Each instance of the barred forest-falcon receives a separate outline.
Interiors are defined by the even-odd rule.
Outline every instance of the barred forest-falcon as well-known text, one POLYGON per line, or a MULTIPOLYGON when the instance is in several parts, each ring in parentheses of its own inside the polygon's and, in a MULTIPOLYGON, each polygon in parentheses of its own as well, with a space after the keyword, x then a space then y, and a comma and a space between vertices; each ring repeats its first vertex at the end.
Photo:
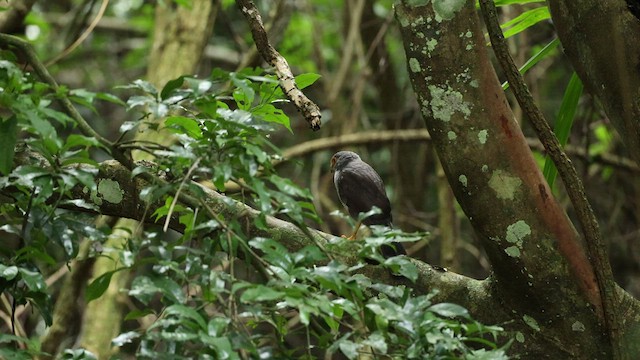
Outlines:
MULTIPOLYGON (((392 223, 391 206, 385 191, 383 181, 377 172, 368 164, 361 160, 359 155, 350 151, 340 151, 333 155, 331 162, 331 169, 336 190, 341 203, 346 207, 351 217, 357 221, 359 214, 370 211, 374 206, 380 209, 381 213, 372 215, 362 220, 362 223, 368 226, 373 225, 381 225, 391 227, 392 223)), ((395 242, 390 245, 383 245, 381 249, 382 255, 386 258, 407 253, 402 244, 395 242)), ((355 238, 361 224, 357 222, 356 227, 352 235, 347 238, 351 240, 355 238)))

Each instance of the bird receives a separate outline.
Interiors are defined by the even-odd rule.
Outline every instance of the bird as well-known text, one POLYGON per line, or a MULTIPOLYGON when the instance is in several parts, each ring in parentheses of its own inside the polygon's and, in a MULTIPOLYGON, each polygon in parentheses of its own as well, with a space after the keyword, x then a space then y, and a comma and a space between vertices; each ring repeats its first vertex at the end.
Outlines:
MULTIPOLYGON (((340 201, 347 210, 350 216, 357 221, 354 231, 347 239, 354 240, 361 225, 382 225, 392 227, 391 205, 386 193, 383 181, 379 174, 368 164, 362 160, 357 153, 349 151, 339 151, 331 157, 331 168, 334 184, 340 201), (358 222, 359 214, 370 211, 374 206, 379 208, 382 212, 370 216, 358 222)), ((399 255, 407 255, 402 243, 395 242, 389 245, 383 245, 381 249, 382 255, 387 258, 399 255)))

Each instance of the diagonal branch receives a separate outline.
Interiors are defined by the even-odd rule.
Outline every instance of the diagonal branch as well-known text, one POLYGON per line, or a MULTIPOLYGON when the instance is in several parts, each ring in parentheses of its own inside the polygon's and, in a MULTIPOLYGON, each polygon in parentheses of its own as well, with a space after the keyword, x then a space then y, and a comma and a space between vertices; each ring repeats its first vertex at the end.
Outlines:
MULTIPOLYGON (((59 99, 64 109, 67 113, 76 123, 81 132, 86 136, 94 138, 109 151, 114 158, 127 166, 131 166, 131 160, 115 147, 113 143, 96 132, 80 114, 71 102, 67 96, 60 96, 59 99)), ((48 71, 46 67, 39 59, 31 44, 17 37, 10 35, 0 33, 0 42, 14 47, 20 50, 26 58, 28 62, 33 68, 36 74, 56 92, 60 91, 56 81, 48 71)))
POLYGON ((586 197, 583 184, 570 160, 564 151, 534 100, 511 57, 498 21, 495 4, 490 0, 479 0, 482 12, 496 57, 505 73, 512 90, 519 104, 531 122, 545 148, 548 155, 552 158, 565 185, 568 194, 576 211, 586 241, 588 256, 593 263, 599 288, 606 325, 610 331, 614 353, 617 346, 615 340, 620 336, 619 332, 620 326, 614 307, 617 302, 615 286, 606 248, 602 241, 598 223, 586 197))
POLYGON ((312 101, 298 88, 291 70, 286 60, 270 43, 259 12, 252 0, 236 0, 237 5, 246 18, 250 26, 253 38, 259 53, 265 61, 275 68, 279 83, 287 97, 291 100, 304 117, 314 131, 319 130, 321 125, 321 115, 319 107, 312 101))

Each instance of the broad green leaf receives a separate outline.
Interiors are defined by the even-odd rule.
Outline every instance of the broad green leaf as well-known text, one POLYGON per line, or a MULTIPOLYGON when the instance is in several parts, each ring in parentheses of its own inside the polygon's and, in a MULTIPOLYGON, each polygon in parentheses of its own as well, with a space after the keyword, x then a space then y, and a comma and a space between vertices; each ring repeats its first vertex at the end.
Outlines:
POLYGON ((85 293, 85 299, 88 303, 100 297, 107 289, 110 283, 112 277, 115 271, 110 271, 101 275, 92 281, 87 287, 85 293))
POLYGON ((17 266, 6 266, 2 264, 0 264, 0 278, 4 278, 6 280, 11 280, 15 278, 19 271, 17 266))
MULTIPOLYGON (((574 72, 567 86, 554 127, 554 132, 559 141, 561 146, 566 146, 573 123, 579 100, 582 94, 583 88, 583 84, 575 72, 574 72)), ((551 158, 547 155, 545 159, 543 174, 549 185, 552 189, 557 175, 557 169, 551 158)))
POLYGON ((6 119, 0 119, 0 174, 7 175, 10 173, 13 166, 13 161, 15 153, 15 146, 17 139, 17 126, 18 120, 16 116, 12 116, 6 119))
POLYGON ((186 302, 186 297, 181 287, 178 283, 171 279, 165 276, 160 276, 152 280, 156 286, 171 302, 176 303, 182 303, 186 302))
POLYGON ((439 315, 443 317, 452 318, 456 317, 469 318, 468 310, 461 306, 456 304, 450 303, 439 303, 429 307, 428 310, 439 315))
POLYGON ((140 310, 136 309, 131 311, 125 316, 124 320, 135 320, 148 315, 153 314, 154 314, 153 310, 149 309, 140 310))
POLYGON ((507 38, 512 36, 523 31, 539 22, 550 18, 548 7, 544 6, 543 7, 539 7, 526 11, 515 18, 501 25, 503 29, 507 29, 504 33, 504 37, 507 38))
POLYGON ((174 90, 179 88, 183 85, 184 81, 184 76, 181 76, 177 78, 169 81, 168 81, 162 90, 161 89, 160 98, 163 100, 167 99, 171 94, 174 90))
POLYGON ((529 3, 539 3, 547 1, 545 0, 495 0, 495 4, 497 7, 510 5, 517 4, 521 5, 529 3))
POLYGON ((231 73, 230 78, 233 84, 236 88, 233 93, 233 97, 237 104, 239 109, 244 110, 250 109, 255 98, 255 90, 251 86, 249 79, 239 78, 237 74, 231 73))
POLYGON ((43 277, 41 273, 23 268, 18 268, 21 275, 21 279, 26 283, 28 289, 35 292, 42 292, 46 291, 46 284, 43 277))
POLYGON ((71 149, 75 147, 87 147, 85 148, 94 147, 99 147, 102 145, 95 138, 77 134, 70 134, 67 138, 61 150, 66 150, 71 149))
POLYGON ((180 116, 171 116, 165 120, 165 126, 170 129, 178 133, 182 133, 192 138, 197 140, 202 138, 202 131, 199 124, 197 120, 191 118, 180 116))
POLYGON ((417 281, 418 275, 418 270, 415 264, 411 262, 408 258, 401 256, 395 256, 385 260, 385 265, 391 267, 395 273, 399 274, 407 278, 413 282, 417 281))
POLYGON ((299 75, 295 77, 296 85, 297 85, 299 89, 303 89, 315 83, 321 76, 321 75, 313 73, 305 73, 299 75))
POLYGON ((293 132, 290 126, 290 119, 282 110, 277 108, 271 104, 263 104, 254 108, 251 112, 256 116, 265 121, 270 122, 277 123, 282 125, 286 128, 292 133, 293 132))
POLYGON ((256 286, 251 288, 246 289, 242 295, 241 294, 240 300, 245 303, 278 300, 284 298, 284 293, 273 289, 269 287, 261 285, 256 286))
POLYGON ((132 341, 140 337, 142 335, 137 332, 133 331, 128 331, 130 332, 123 333, 119 335, 115 338, 113 338, 111 342, 113 346, 120 347, 128 343, 132 343, 132 341))
POLYGON ((174 304, 167 307, 164 311, 164 315, 174 315, 180 318, 185 318, 189 319, 194 320, 197 324, 200 330, 207 331, 207 325, 204 319, 197 311, 190 307, 180 304, 174 304))
POLYGON ((102 92, 98 92, 95 97, 101 100, 113 103, 118 105, 125 106, 126 106, 126 103, 120 99, 120 98, 115 95, 109 93, 102 92))
POLYGON ((231 319, 223 317, 214 317, 209 320, 207 327, 207 332, 209 336, 216 337, 221 336, 224 332, 224 331, 231 322, 231 319))
POLYGON ((137 88, 138 88, 149 94, 153 95, 155 98, 157 95, 157 89, 150 82, 139 79, 138 79, 134 81, 132 86, 130 87, 137 88))

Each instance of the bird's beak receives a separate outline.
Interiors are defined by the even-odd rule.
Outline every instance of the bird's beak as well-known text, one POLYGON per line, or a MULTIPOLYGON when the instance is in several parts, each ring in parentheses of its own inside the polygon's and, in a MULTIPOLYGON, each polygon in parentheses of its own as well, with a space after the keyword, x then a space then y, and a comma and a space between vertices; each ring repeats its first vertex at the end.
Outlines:
POLYGON ((331 164, 330 168, 332 173, 335 171, 335 167, 336 161, 335 157, 332 157, 331 160, 331 164))

